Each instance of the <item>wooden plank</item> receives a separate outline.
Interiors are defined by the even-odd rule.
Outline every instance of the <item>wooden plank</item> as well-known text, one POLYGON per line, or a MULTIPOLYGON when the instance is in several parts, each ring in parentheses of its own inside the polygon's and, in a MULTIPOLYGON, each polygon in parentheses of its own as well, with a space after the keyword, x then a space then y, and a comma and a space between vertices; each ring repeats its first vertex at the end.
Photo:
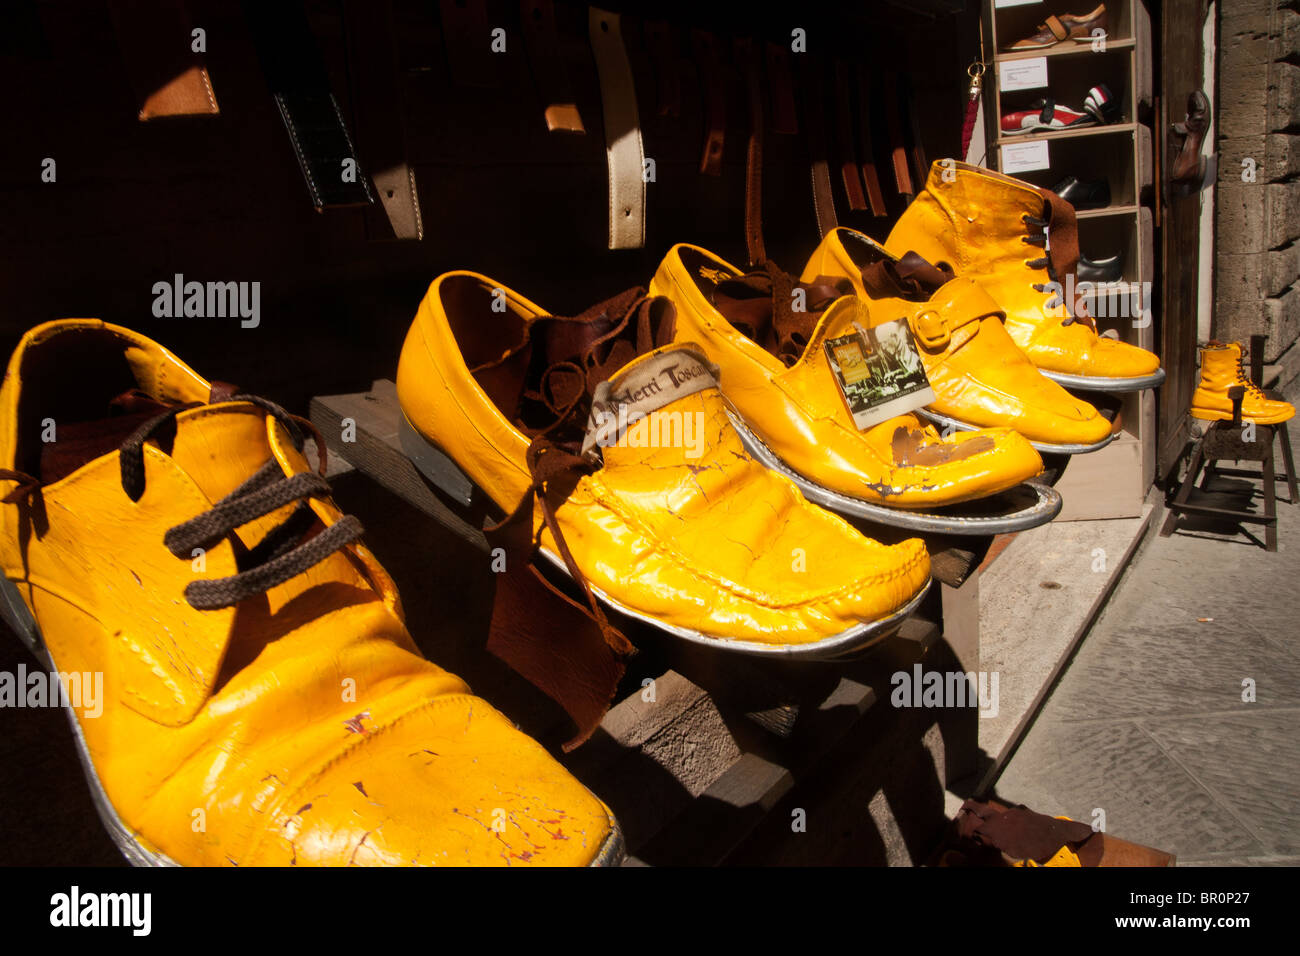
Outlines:
MULTIPOLYGON (((331 396, 319 396, 312 399, 309 414, 312 422, 321 433, 331 451, 341 454, 358 469, 486 554, 487 543, 472 510, 456 511, 452 506, 470 501, 468 480, 461 476, 465 490, 461 500, 444 501, 410 460, 401 445, 399 424, 403 419, 396 398, 395 385, 386 379, 375 382, 370 392, 331 396), (354 427, 346 430, 343 422, 350 419, 354 427)), ((453 476, 448 475, 447 482, 454 492, 458 487, 453 476)))
POLYGON ((793 777, 788 770, 753 753, 747 753, 724 774, 637 855, 638 862, 643 860, 654 865, 714 865, 720 862, 745 839, 794 784, 793 777))

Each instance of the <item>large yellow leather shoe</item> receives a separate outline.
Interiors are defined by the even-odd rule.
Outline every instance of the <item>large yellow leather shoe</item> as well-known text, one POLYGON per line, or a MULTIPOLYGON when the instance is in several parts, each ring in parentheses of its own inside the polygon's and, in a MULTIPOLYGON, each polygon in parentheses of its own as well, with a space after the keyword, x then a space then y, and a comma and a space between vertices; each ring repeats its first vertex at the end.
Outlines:
POLYGON ((1295 415, 1294 406, 1287 402, 1269 398, 1250 378, 1243 365, 1241 346, 1237 343, 1211 342, 1200 349, 1201 367, 1198 385, 1192 397, 1190 411, 1192 417, 1201 420, 1218 420, 1231 421, 1233 417, 1233 403, 1228 390, 1239 385, 1243 390, 1240 419, 1270 426, 1288 421, 1295 415))
POLYGON ((557 317, 488 277, 455 271, 435 280, 422 302, 401 354, 397 383, 401 407, 415 432, 449 457, 507 513, 525 517, 539 551, 606 604, 685 639, 728 650, 784 656, 832 657, 855 649, 897 627, 928 585, 929 557, 918 539, 887 547, 860 534, 839 518, 806 501, 793 484, 751 459, 731 425, 712 369, 695 345, 671 344, 676 317, 670 302, 635 289, 573 318, 557 317))
POLYGON ((1022 528, 1051 519, 1060 501, 1050 489, 1034 487, 1028 513, 956 520, 935 511, 985 498, 1015 487, 1042 472, 1042 459, 1026 439, 1007 427, 956 433, 945 439, 910 413, 864 429, 857 428, 823 347, 828 341, 877 324, 866 303, 844 288, 796 288, 794 279, 770 264, 764 272, 744 277, 735 266, 699 247, 679 243, 670 250, 657 271, 650 289, 668 297, 678 307, 678 338, 698 342, 722 371, 722 389, 738 413, 752 450, 768 464, 798 476, 805 494, 836 510, 920 530, 990 533, 992 522, 1010 521, 1022 528), (803 310, 787 307, 802 296, 803 310))
POLYGON ((4 573, 0 614, 48 668, 80 677, 67 683, 70 720, 98 809, 125 856, 138 865, 558 865, 614 862, 622 850, 610 811, 536 744, 455 677, 422 658, 405 629, 394 583, 359 540, 361 526, 334 506, 324 479, 309 470, 297 421, 276 405, 209 382, 143 335, 92 319, 42 324, 22 338, 0 391, 0 478, 8 492, 0 511, 0 552, 4 573))
POLYGON ((828 232, 810 259, 800 279, 808 285, 846 279, 857 294, 867 300, 873 323, 905 318, 911 328, 936 399, 921 413, 942 424, 965 428, 1012 428, 1031 441, 1039 451, 1074 454, 1098 450, 1113 440, 1111 425, 1093 406, 1042 375, 1010 337, 1003 325, 1004 313, 978 283, 967 277, 956 278, 913 253, 898 258, 865 235, 841 226, 828 232))
POLYGON ((1066 386, 1099 391, 1129 391, 1155 387, 1165 380, 1158 357, 1149 351, 1098 334, 1096 324, 1078 301, 1070 301, 1078 255, 1077 221, 1073 208, 1054 194, 1011 177, 953 160, 938 160, 932 166, 924 189, 902 215, 884 245, 896 257, 913 251, 933 264, 946 264, 959 276, 977 279, 1005 313, 1008 334, 1044 375, 1066 386), (1050 230, 1050 250, 1045 244, 1050 230))

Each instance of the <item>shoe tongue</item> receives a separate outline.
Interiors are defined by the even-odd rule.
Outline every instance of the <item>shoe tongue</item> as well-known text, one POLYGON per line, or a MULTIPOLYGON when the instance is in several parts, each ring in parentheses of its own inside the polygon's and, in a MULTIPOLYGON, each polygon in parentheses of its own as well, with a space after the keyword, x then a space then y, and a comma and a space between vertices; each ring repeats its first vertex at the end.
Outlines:
POLYGON ((176 433, 169 453, 174 462, 185 471, 209 500, 215 502, 226 496, 251 476, 272 457, 267 431, 266 413, 256 405, 232 404, 200 406, 178 415, 176 433))
POLYGON ((719 371, 696 346, 684 343, 660 349, 638 359, 595 388, 587 429, 582 446, 583 455, 592 454, 597 446, 604 447, 617 443, 629 425, 685 397, 712 389, 721 401, 717 378, 719 371))

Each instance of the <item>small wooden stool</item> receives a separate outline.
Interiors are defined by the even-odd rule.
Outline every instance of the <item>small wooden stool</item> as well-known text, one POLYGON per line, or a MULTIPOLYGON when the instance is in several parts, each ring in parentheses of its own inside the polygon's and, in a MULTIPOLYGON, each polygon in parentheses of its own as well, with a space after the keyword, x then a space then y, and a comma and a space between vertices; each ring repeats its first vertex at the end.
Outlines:
MULTIPOLYGON (((1160 536, 1168 536, 1175 530, 1180 514, 1199 514, 1222 517, 1265 526, 1265 547, 1268 552, 1277 551, 1275 478, 1286 477, 1289 493, 1288 503, 1294 505, 1300 498, 1287 424, 1255 425, 1255 442, 1243 442, 1242 404, 1245 386, 1234 386, 1228 390, 1233 406, 1233 421, 1215 421, 1210 423, 1203 436, 1196 441, 1187 473, 1173 501, 1168 503, 1169 513, 1160 532, 1160 536), (1218 475, 1263 480, 1264 513, 1198 504, 1189 500, 1203 467, 1205 473, 1198 491, 1208 493, 1210 482, 1218 475), (1261 461, 1261 471, 1216 467, 1220 460, 1261 461), (1274 439, 1280 438, 1284 473, 1276 476, 1274 466, 1274 439)), ((1258 384, 1262 376, 1263 336, 1251 336, 1251 377, 1258 384)), ((1281 398, 1273 393, 1265 392, 1269 398, 1281 398)))

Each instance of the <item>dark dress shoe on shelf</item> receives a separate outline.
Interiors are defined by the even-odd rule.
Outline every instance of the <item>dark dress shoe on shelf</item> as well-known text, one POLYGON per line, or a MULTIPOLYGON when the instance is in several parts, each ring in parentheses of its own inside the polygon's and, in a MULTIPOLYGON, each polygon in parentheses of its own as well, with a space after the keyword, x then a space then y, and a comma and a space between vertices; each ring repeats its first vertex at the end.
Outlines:
POLYGON ((1111 199, 1109 184, 1106 179, 1090 180, 1080 180, 1072 176, 1056 184, 1052 190, 1077 210, 1102 208, 1110 205, 1111 199))
POLYGON ((1076 279, 1081 282, 1086 281, 1096 283, 1107 283, 1120 281, 1122 273, 1121 258, 1117 255, 1102 259, 1092 260, 1080 254, 1076 270, 1076 279))

